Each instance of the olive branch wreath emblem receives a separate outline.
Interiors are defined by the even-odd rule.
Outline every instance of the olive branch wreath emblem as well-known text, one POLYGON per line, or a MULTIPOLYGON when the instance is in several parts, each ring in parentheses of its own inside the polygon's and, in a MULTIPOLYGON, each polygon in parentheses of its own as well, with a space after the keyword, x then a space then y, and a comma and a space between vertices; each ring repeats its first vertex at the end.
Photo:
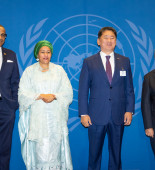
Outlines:
POLYGON ((35 25, 34 24, 30 26, 26 34, 26 36, 23 35, 20 41, 19 46, 19 53, 18 57, 19 61, 19 67, 20 73, 22 73, 24 69, 28 66, 32 64, 32 60, 33 60, 32 54, 34 49, 34 47, 42 32, 42 28, 44 24, 47 20, 47 18, 46 18, 42 20, 35 25))
POLYGON ((132 22, 128 20, 125 21, 129 24, 129 25, 132 30, 131 33, 133 37, 136 42, 136 45, 138 49, 139 53, 139 54, 136 55, 136 57, 140 56, 139 59, 141 67, 142 72, 139 72, 139 76, 135 78, 138 82, 136 87, 135 88, 135 94, 137 94, 135 100, 136 98, 135 111, 136 111, 135 115, 139 113, 140 112, 141 98, 142 84, 143 80, 143 76, 147 73, 154 68, 155 68, 155 63, 152 61, 154 60, 153 55, 153 45, 150 37, 147 37, 147 35, 142 27, 138 27, 132 22))
MULTIPOLYGON (((143 28, 139 26, 138 28, 132 21, 126 20, 132 31, 131 32, 132 36, 136 42, 136 45, 140 55, 140 59, 139 57, 142 72, 139 72, 139 76, 135 78, 138 82, 135 88, 136 98, 135 111, 136 111, 135 115, 136 115, 140 112, 141 94, 143 77, 144 75, 154 68, 155 68, 155 64, 153 61, 153 45, 151 40, 149 36, 148 38, 143 28)), ((26 33, 26 35, 23 34, 19 44, 19 53, 18 57, 19 63, 19 69, 21 74, 26 67, 32 64, 32 59, 33 59, 32 55, 34 47, 36 43, 40 37, 42 33, 42 28, 48 18, 46 18, 40 21, 35 25, 34 24, 29 27, 26 33)), ((74 118, 70 118, 68 124, 71 124, 78 119, 80 118, 76 117, 72 117, 74 118)), ((77 123, 70 127, 70 131, 73 131, 80 123, 81 122, 77 122, 77 123)))

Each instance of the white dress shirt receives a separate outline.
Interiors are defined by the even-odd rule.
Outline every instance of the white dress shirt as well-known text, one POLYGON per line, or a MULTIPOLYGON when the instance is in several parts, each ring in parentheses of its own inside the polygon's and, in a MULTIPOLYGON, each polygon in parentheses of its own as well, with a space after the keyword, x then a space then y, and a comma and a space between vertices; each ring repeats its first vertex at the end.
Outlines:
POLYGON ((101 59, 105 70, 106 72, 106 56, 110 56, 109 63, 110 61, 112 73, 112 78, 114 74, 115 65, 114 56, 114 52, 113 52, 108 55, 101 51, 100 52, 101 59))

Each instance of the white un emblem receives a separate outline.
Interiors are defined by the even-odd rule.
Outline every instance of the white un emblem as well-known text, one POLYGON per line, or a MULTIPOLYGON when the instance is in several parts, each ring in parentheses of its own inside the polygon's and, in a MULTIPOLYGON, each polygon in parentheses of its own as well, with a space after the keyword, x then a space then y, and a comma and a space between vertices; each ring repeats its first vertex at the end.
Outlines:
MULTIPOLYGON (((73 102, 70 106, 70 118, 68 123, 70 132, 80 124, 80 120, 78 116, 78 90, 79 78, 82 65, 84 59, 98 52, 101 49, 97 45, 97 38, 98 32, 101 28, 106 26, 110 26, 115 28, 118 34, 117 45, 115 51, 123 55, 130 57, 131 64, 133 76, 134 78, 135 70, 135 55, 130 40, 121 28, 111 21, 103 17, 94 15, 84 14, 80 14, 82 15, 77 15, 69 17, 61 21, 51 28, 45 28, 49 30, 42 30, 42 26, 47 22, 47 19, 40 21, 36 26, 32 25, 27 32, 26 36, 27 42, 24 47, 24 36, 21 38, 20 45, 21 67, 25 67, 29 63, 31 62, 30 57, 24 57, 29 56, 33 49, 35 43, 41 40, 41 35, 43 36, 42 32, 44 32, 44 36, 42 39, 48 40, 52 43, 54 48, 54 52, 52 58, 52 62, 60 65, 64 68, 67 73, 72 85, 74 92, 74 97, 73 102), (25 48, 30 46, 31 44, 32 48, 26 53, 24 53, 25 48)), ((49 25, 49 19, 48 22, 49 25)))
POLYGON ((134 66, 135 58, 132 46, 127 36, 117 25, 103 17, 92 15, 85 14, 81 15, 72 16, 61 21, 54 26, 46 35, 45 39, 50 40, 54 47, 54 52, 52 61, 63 66, 63 67, 67 73, 73 87, 74 93, 74 99, 72 104, 70 107, 70 118, 68 123, 71 131, 81 123, 78 117, 78 86, 80 73, 82 65, 84 59, 98 52, 101 49, 97 45, 97 36, 98 32, 102 27, 107 26, 111 26, 115 28, 118 34, 117 46, 115 50, 122 55, 126 55, 126 49, 128 49, 128 54, 133 58, 130 58, 133 74, 134 75, 135 70, 134 66))

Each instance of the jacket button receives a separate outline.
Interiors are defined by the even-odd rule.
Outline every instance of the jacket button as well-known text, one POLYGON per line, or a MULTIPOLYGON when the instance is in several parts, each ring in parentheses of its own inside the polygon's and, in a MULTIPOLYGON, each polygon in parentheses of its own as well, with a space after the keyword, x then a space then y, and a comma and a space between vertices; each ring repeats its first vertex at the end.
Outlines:
POLYGON ((110 88, 111 89, 112 89, 111 85, 110 88))
POLYGON ((109 101, 111 101, 111 98, 109 98, 109 101))

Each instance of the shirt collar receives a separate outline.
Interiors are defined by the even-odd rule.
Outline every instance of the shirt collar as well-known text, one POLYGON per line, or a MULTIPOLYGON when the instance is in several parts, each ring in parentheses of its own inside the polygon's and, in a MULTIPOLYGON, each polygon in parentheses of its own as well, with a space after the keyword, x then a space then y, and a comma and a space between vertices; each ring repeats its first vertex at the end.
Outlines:
POLYGON ((113 58, 114 58, 114 52, 112 52, 109 54, 108 55, 102 51, 100 51, 100 55, 105 58, 107 57, 105 56, 111 56, 110 59, 113 58))

